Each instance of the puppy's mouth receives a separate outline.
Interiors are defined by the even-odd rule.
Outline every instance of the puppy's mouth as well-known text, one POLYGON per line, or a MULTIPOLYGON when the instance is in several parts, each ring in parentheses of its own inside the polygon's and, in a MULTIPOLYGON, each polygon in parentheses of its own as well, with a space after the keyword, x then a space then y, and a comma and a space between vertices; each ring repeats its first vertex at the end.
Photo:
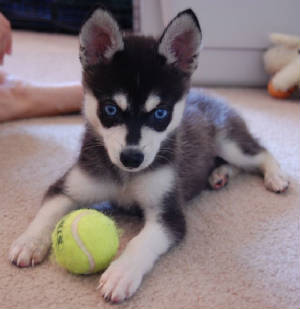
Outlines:
POLYGON ((146 168, 144 167, 132 168, 128 168, 120 164, 118 167, 123 170, 127 172, 133 173, 138 172, 146 168))
POLYGON ((117 168, 119 168, 124 171, 131 173, 136 173, 141 171, 147 168, 150 164, 151 163, 143 162, 140 166, 136 167, 127 167, 122 164, 122 162, 119 162, 115 164, 119 167, 117 168))

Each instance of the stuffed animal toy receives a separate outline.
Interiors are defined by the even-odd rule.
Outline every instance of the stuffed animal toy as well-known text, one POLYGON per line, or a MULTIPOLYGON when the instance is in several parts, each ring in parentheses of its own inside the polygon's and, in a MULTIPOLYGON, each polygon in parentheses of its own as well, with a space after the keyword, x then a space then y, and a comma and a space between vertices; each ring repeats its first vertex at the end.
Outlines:
POLYGON ((268 49, 264 54, 264 64, 266 72, 270 74, 272 77, 268 84, 268 91, 270 95, 276 98, 288 98, 300 85, 300 38, 296 36, 275 33, 270 35, 270 39, 274 46, 268 49))

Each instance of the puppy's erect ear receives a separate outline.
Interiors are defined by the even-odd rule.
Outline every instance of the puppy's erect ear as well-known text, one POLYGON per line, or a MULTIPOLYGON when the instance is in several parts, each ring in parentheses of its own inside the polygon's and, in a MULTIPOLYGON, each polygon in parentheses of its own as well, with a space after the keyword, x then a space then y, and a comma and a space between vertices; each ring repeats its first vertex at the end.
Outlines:
POLYGON ((96 64, 100 62, 108 62, 113 56, 116 52, 124 48, 123 38, 118 25, 115 19, 106 11, 102 9, 97 9, 85 23, 81 29, 79 38, 80 44, 80 58, 81 62, 84 67, 96 64))
POLYGON ((178 14, 168 25, 164 31, 159 41, 158 53, 166 57, 168 64, 173 64, 181 70, 191 75, 197 67, 198 57, 202 36, 201 29, 197 17, 191 9, 188 9, 178 14))

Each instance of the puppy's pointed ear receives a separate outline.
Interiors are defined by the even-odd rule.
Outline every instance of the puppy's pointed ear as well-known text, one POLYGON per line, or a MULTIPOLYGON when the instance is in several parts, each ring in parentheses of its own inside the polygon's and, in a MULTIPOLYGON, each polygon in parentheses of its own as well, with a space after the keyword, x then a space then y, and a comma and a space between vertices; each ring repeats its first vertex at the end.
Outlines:
POLYGON ((97 9, 85 23, 81 29, 79 38, 80 44, 80 60, 83 66, 85 67, 96 64, 100 62, 108 62, 113 56, 116 52, 123 49, 124 47, 123 39, 118 24, 114 18, 106 11, 102 9, 97 9))
POLYGON ((198 57, 202 36, 201 29, 197 17, 191 9, 188 9, 178 14, 168 25, 164 31, 159 41, 158 52, 167 59, 167 63, 175 66, 181 70, 191 75, 197 67, 198 57))

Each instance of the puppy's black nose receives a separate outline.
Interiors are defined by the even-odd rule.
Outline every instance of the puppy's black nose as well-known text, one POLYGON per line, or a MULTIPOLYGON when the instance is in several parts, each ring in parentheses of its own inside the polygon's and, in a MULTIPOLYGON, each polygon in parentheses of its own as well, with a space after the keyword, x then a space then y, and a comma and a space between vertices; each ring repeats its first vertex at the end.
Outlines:
POLYGON ((137 150, 129 149, 122 151, 120 155, 120 160, 125 167, 130 168, 136 168, 140 166, 144 159, 144 154, 141 152, 137 150))

